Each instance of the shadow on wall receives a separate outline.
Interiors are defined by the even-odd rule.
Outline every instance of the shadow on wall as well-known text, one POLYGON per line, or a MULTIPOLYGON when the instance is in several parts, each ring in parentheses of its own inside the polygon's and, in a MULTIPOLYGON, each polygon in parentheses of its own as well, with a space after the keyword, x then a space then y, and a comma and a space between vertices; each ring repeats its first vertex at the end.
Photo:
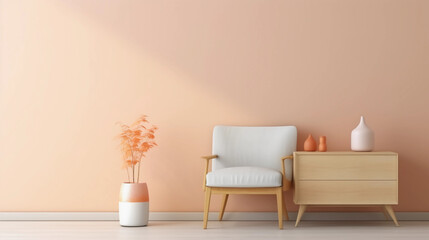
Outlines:
MULTIPOLYGON (((350 132, 357 125, 360 114, 367 116, 369 125, 376 131, 376 150, 394 150, 400 153, 400 182, 401 202, 406 210, 414 209, 415 203, 427 208, 427 204, 415 199, 425 199, 426 193, 416 191, 428 177, 426 173, 429 168, 424 150, 428 137, 420 131, 428 132, 427 123, 429 111, 426 105, 429 99, 426 93, 428 72, 422 64, 429 53, 424 44, 429 37, 420 33, 419 27, 424 27, 423 21, 412 17, 418 7, 410 3, 395 2, 387 6, 376 2, 371 9, 365 4, 349 4, 327 5, 314 1, 312 7, 301 1, 273 1, 268 3, 261 1, 185 1, 111 1, 101 4, 97 1, 58 1, 54 3, 66 11, 78 15, 130 45, 138 54, 162 67, 155 71, 149 68, 136 74, 136 78, 152 79, 144 85, 148 89, 132 89, 138 95, 140 90, 157 97, 159 111, 169 111, 184 119, 193 118, 209 129, 216 124, 251 125, 296 125, 299 131, 298 140, 298 149, 302 149, 302 145, 309 132, 317 139, 322 135, 327 136, 328 150, 350 150, 350 132), (203 99, 213 104, 209 110, 198 104, 203 99), (155 75, 162 71, 172 73, 164 79, 159 79, 155 75), (184 106, 178 110, 170 106, 171 101, 184 106), (184 85, 189 92, 176 88, 184 85), (391 132, 399 132, 397 136, 391 136, 391 132), (413 124, 405 125, 414 118, 413 124), (413 148, 412 141, 418 143, 413 148)), ((193 129, 193 125, 169 119, 162 119, 173 128, 168 134, 177 136, 202 137, 197 133, 182 130, 193 129)), ((176 147, 179 141, 164 138, 166 147, 176 147)), ((179 158, 188 154, 181 148, 178 152, 179 158)), ((194 178, 184 176, 185 181, 193 182, 194 178)))
MULTIPOLYGON (((57 3, 67 10, 71 10, 81 15, 127 42, 141 55, 153 60, 173 72, 186 77, 182 79, 182 84, 192 85, 195 91, 201 91, 203 95, 220 102, 219 108, 227 106, 245 116, 246 121, 235 121, 233 117, 218 117, 223 113, 222 109, 214 109, 213 116, 220 124, 253 125, 296 125, 299 130, 299 147, 309 132, 316 136, 327 135, 331 149, 345 150, 349 148, 349 143, 345 144, 354 119, 364 112, 368 115, 376 114, 375 110, 368 106, 372 103, 371 90, 367 87, 373 79, 364 76, 351 76, 342 66, 343 62, 360 61, 351 54, 346 55, 341 51, 351 46, 344 43, 344 39, 319 35, 324 22, 313 25, 305 21, 306 15, 300 15, 298 10, 304 10, 304 6, 289 2, 276 2, 268 4, 259 1, 207 2, 199 5, 194 2, 156 1, 133 2, 111 1, 100 7, 98 1, 62 1, 57 3), (349 82, 343 80, 357 78, 364 84, 357 85, 351 90, 349 82), (362 92, 368 92, 368 99, 364 102, 355 102, 362 92), (313 50, 320 47, 330 49, 322 52, 313 50), (327 62, 332 62, 332 66, 326 66, 327 62)), ((335 9, 323 9, 318 13, 335 12, 335 9)), ((165 88, 171 85, 169 79, 163 79, 165 88)), ((358 70, 364 75, 368 74, 361 65, 358 70)), ((340 30, 351 31, 339 26, 340 30)), ((344 10, 352 11, 351 7, 344 10)))

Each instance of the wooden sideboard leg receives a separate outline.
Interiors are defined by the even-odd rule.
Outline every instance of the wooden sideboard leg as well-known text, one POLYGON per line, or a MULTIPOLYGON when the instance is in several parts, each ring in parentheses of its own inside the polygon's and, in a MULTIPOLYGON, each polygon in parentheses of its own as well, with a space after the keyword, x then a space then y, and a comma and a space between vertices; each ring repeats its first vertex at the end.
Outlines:
POLYGON ((385 207, 383 205, 382 210, 382 211, 385 217, 385 220, 389 220, 389 216, 387 211, 385 207))
POLYGON ((399 223, 398 223, 394 212, 391 206, 387 205, 384 206, 384 207, 390 216, 393 220, 396 226, 399 226, 399 223))
POLYGON ((307 206, 305 205, 300 205, 296 221, 295 227, 297 227, 305 211, 307 206))

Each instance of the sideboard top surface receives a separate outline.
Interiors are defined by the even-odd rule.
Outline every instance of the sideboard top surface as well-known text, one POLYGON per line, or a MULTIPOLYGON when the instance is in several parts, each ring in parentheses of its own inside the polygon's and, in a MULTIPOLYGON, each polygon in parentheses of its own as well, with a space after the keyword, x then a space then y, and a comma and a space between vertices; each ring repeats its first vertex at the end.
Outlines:
POLYGON ((335 151, 321 152, 317 152, 297 151, 293 153, 295 154, 302 155, 398 155, 398 153, 386 151, 380 152, 376 151, 372 152, 363 152, 345 151, 335 151))

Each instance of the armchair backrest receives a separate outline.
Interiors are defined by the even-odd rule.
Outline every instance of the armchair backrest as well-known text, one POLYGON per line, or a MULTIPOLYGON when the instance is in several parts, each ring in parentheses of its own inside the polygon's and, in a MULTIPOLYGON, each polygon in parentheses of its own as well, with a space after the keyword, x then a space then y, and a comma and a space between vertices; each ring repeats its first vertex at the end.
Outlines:
MULTIPOLYGON (((296 149, 297 135, 297 130, 295 126, 256 127, 226 126, 215 126, 213 133, 213 138, 212 153, 219 156, 213 160, 212 167, 213 171, 224 168, 248 166, 269 168, 282 171, 281 162, 281 158, 288 155, 292 155, 296 149)), ((292 160, 287 159, 285 161, 286 179, 292 180, 292 160)))

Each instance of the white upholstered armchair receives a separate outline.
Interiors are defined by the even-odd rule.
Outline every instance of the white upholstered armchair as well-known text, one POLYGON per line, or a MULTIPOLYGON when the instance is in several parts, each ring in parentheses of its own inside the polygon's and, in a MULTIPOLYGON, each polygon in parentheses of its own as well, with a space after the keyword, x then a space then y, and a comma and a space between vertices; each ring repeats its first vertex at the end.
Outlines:
POLYGON ((221 210, 219 214, 219 220, 222 220, 229 194, 275 194, 277 197, 277 206, 278 212, 279 228, 283 229, 283 211, 287 220, 288 218, 287 212, 283 198, 283 191, 289 190, 292 179, 292 154, 296 149, 297 131, 295 126, 257 127, 221 126, 215 126, 213 133, 213 138, 212 155, 203 157, 206 161, 206 166, 204 180, 205 199, 203 228, 206 230, 211 194, 223 194, 221 210), (208 173, 210 161, 212 159, 212 171, 208 173))

